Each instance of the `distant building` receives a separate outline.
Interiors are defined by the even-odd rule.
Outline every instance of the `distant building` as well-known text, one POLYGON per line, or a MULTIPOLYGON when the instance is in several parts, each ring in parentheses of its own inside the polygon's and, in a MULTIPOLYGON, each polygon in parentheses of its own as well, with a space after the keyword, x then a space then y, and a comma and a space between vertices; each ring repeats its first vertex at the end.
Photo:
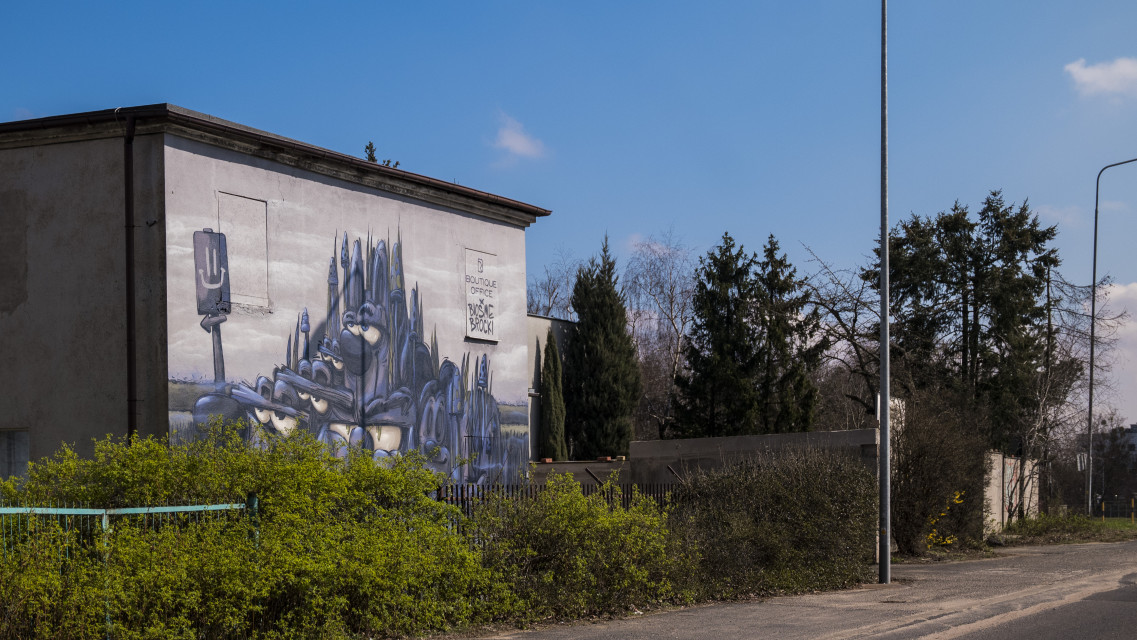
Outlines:
POLYGON ((1127 453, 1132 465, 1137 463, 1137 424, 1132 424, 1123 430, 1120 440, 1120 445, 1123 451, 1127 453))
POLYGON ((194 438, 211 415, 258 425, 245 434, 251 443, 304 428, 336 450, 359 445, 377 459, 418 448, 435 468, 461 480, 492 481, 524 469, 530 457, 528 408, 531 374, 526 313, 525 228, 550 211, 465 187, 390 168, 165 104, 0 124, 0 272, 0 339, 11 363, 0 426, 0 476, 23 473, 28 461, 50 454, 66 441, 89 455, 92 439, 109 434, 194 438))

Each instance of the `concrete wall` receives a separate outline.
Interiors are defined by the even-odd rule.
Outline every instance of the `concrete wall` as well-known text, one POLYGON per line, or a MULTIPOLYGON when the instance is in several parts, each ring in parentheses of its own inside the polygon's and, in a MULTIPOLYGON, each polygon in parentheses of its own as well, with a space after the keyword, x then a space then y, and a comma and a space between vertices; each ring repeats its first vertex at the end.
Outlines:
POLYGON ((878 469, 877 452, 879 432, 874 429, 857 430, 688 439, 631 442, 629 455, 630 471, 629 480, 638 484, 676 482, 677 478, 695 469, 708 469, 720 467, 726 463, 764 452, 781 449, 813 447, 817 448, 846 450, 857 456, 875 473, 878 469))
POLYGON ((379 457, 416 448, 430 454, 433 467, 466 481, 494 481, 523 471, 529 458, 528 397, 530 373, 525 316, 525 255, 524 228, 400 196, 194 140, 167 135, 165 153, 170 430, 177 437, 190 437, 210 413, 256 420, 267 433, 306 429, 335 448, 357 443, 379 457), (203 329, 197 301, 198 280, 219 284, 227 277, 232 303, 220 327, 224 377, 215 381, 214 334, 203 329), (228 268, 207 278, 195 258, 194 234, 208 228, 226 235, 228 268), (481 330, 492 328, 492 339, 469 336, 472 321, 481 330))
POLYGON ((631 463, 626 460, 614 460, 610 461, 581 461, 545 463, 536 463, 532 469, 531 482, 540 485, 545 483, 550 474, 571 474, 576 481, 583 485, 593 485, 612 479, 618 479, 621 484, 631 482, 631 463))
POLYGON ((72 444, 81 455, 92 452, 91 439, 108 434, 126 435, 130 411, 139 416, 139 433, 164 433, 164 389, 146 389, 144 381, 164 370, 162 282, 147 278, 162 261, 161 155, 156 152, 157 136, 143 135, 134 139, 135 266, 139 346, 135 363, 139 383, 132 394, 127 390, 126 267, 124 140, 119 126, 94 139, 72 140, 40 132, 27 141, 0 140, 0 266, 5 284, 0 289, 0 339, 14 369, 6 376, 4 410, 0 415, 0 430, 27 430, 28 457, 34 459, 54 453, 63 441, 72 444))
POLYGON ((1013 520, 1023 515, 1027 517, 1036 517, 1039 511, 1038 488, 1038 476, 1035 461, 1002 454, 1001 452, 989 452, 988 456, 984 500, 984 525, 985 533, 991 533, 1000 531, 1013 520))

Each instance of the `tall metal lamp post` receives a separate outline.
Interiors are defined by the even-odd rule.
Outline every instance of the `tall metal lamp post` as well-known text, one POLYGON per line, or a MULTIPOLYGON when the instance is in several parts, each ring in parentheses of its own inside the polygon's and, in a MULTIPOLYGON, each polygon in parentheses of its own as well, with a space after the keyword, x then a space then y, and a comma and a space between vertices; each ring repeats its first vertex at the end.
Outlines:
POLYGON ((1098 217, 1099 207, 1100 183, 1101 177, 1105 170, 1121 165, 1137 162, 1137 158, 1106 165, 1098 172, 1095 189, 1094 231, 1093 242, 1093 265, 1091 285, 1091 315, 1090 338, 1089 367, 1089 381, 1087 431, 1087 487, 1086 491, 1087 509, 1087 515, 1092 515, 1092 482, 1094 415, 1093 410, 1094 376, 1096 309, 1098 217))
POLYGON ((889 245, 887 135, 887 0, 882 0, 881 33, 881 204, 880 279, 880 351, 879 452, 879 539, 878 554, 879 584, 890 584, 891 536, 890 509, 891 505, 890 486, 891 471, 890 458, 890 397, 889 374, 890 359, 889 308, 889 245))

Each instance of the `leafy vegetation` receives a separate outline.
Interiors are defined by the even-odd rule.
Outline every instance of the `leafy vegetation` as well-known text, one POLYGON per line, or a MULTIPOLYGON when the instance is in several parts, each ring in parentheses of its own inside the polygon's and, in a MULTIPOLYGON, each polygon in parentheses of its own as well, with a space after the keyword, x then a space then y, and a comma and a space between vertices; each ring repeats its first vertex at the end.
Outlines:
POLYGON ((1137 529, 1128 518, 1115 518, 1104 521, 1100 518, 1093 518, 1080 514, 1053 515, 1040 514, 1036 517, 1020 519, 1007 526, 1003 533, 1002 541, 1007 544, 1042 544, 1115 541, 1137 539, 1137 529))
POLYGON ((364 634, 406 634, 511 616, 501 582, 481 564, 479 553, 454 531, 457 510, 430 497, 440 481, 416 456, 401 457, 386 467, 354 452, 339 460, 308 435, 284 438, 263 449, 248 447, 236 433, 245 426, 217 427, 208 439, 174 447, 152 439, 98 441, 94 459, 82 459, 66 448, 51 459, 31 465, 26 483, 18 489, 11 480, 2 487, 7 502, 35 503, 83 502, 95 507, 244 501, 243 496, 254 493, 259 499, 259 527, 242 516, 153 529, 127 520, 116 521, 110 534, 63 558, 51 540, 59 531, 31 536, 0 564, 0 583, 10 590, 0 601, 0 637, 102 637, 108 614, 114 637, 307 637, 364 634))
POLYGON ((700 555, 690 588, 703 597, 721 598, 846 587, 870 579, 878 511, 874 476, 860 461, 842 453, 814 450, 773 452, 717 470, 696 472, 675 496, 670 521, 683 545, 699 550, 700 555))
POLYGON ((672 509, 639 495, 624 509, 609 485, 587 498, 572 477, 553 475, 534 499, 489 495, 467 521, 456 508, 434 499, 441 480, 412 455, 381 466, 354 451, 339 460, 304 433, 273 441, 263 448, 250 448, 236 435, 243 425, 216 426, 209 439, 175 447, 150 439, 99 441, 94 459, 80 459, 68 449, 32 466, 23 486, 9 480, 0 487, 5 502, 39 503, 82 502, 99 507, 147 504, 229 502, 255 492, 261 505, 255 519, 244 514, 169 522, 157 528, 126 517, 114 521, 111 530, 61 530, 56 523, 38 519, 18 541, 8 537, 0 569, 0 638, 198 638, 392 637, 487 623, 523 624, 540 619, 619 614, 643 607, 713 597, 730 597, 842 587, 866 578, 872 555, 875 505, 872 476, 859 462, 821 452, 795 452, 692 477, 675 495, 672 509))
POLYGON ((586 497, 572 475, 552 475, 534 500, 519 500, 496 495, 480 507, 474 516, 476 536, 483 545, 486 564, 509 582, 524 608, 538 618, 560 618, 625 612, 635 607, 657 604, 677 595, 671 581, 690 560, 669 536, 667 513, 654 500, 636 494, 627 510, 605 498, 620 491, 611 479, 598 492, 586 497))

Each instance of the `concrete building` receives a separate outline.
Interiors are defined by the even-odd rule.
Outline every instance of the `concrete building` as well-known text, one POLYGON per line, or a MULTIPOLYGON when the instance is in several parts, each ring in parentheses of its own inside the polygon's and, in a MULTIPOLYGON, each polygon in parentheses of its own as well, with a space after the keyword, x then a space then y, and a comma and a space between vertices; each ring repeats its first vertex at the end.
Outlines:
POLYGON ((211 415, 248 421, 250 443, 303 428, 339 451, 356 444, 378 458, 417 448, 428 454, 434 467, 462 480, 493 480, 523 469, 530 458, 528 405, 531 380, 525 293, 525 229, 549 210, 351 157, 170 105, 161 104, 0 124, 0 334, 5 352, 14 356, 0 426, 0 475, 22 472, 28 461, 53 453, 64 441, 89 454, 92 440, 113 433, 194 438, 211 415))

